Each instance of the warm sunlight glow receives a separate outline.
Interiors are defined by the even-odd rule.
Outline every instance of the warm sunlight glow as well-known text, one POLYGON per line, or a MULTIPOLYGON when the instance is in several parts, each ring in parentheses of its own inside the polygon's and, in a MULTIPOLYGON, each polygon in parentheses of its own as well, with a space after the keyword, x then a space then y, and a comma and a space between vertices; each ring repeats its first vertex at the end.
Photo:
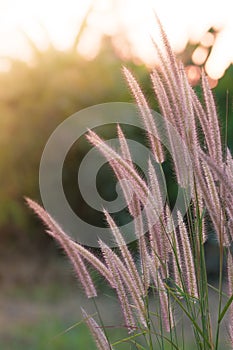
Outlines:
POLYGON ((217 79, 223 76, 225 72, 225 70, 233 61, 233 46, 232 44, 233 32, 231 27, 225 27, 219 34, 216 39, 216 41, 212 51, 208 60, 206 64, 206 70, 209 75, 214 79, 217 79))
POLYGON ((47 48, 51 44, 61 50, 65 50, 71 46, 78 31, 81 21, 90 5, 91 1, 85 0, 86 1, 69 0, 57 2, 58 1, 47 1, 43 0, 39 1, 22 0, 19 2, 15 0, 10 0, 6 1, 2 0, 0 3, 0 56, 11 56, 27 60, 31 59, 32 55, 27 38, 28 37, 34 42, 38 48, 42 50, 47 48))
MULTIPOLYGON (((181 52, 189 41, 196 44, 201 43, 202 48, 194 53, 194 64, 202 64, 207 56, 205 48, 214 46, 206 63, 206 71, 214 79, 220 78, 233 60, 233 50, 232 39, 233 35, 232 4, 231 0, 222 0, 221 2, 209 0, 198 0, 194 1, 184 0, 173 1, 169 0, 83 0, 49 1, 45 0, 37 1, 23 0, 19 1, 13 0, 0 0, 0 57, 6 58, 8 56, 30 61, 33 57, 32 52, 28 43, 28 38, 33 41, 40 50, 44 50, 51 44, 62 51, 71 47, 79 30, 81 22, 91 5, 92 6, 87 19, 87 26, 77 48, 80 53, 91 59, 97 54, 103 33, 114 37, 113 41, 122 52, 122 56, 133 55, 149 65, 153 65, 157 61, 151 41, 151 36, 158 40, 158 32, 156 28, 153 9, 157 12, 163 23, 171 43, 176 52, 181 52), (215 42, 213 33, 207 33, 211 27, 218 31, 215 42)), ((5 64, 1 65, 2 69, 5 64)))
POLYGON ((200 67, 192 65, 190 65, 185 68, 186 70, 186 74, 187 72, 188 79, 191 85, 195 86, 199 81, 201 76, 201 71, 200 67))
POLYGON ((213 33, 207 32, 207 34, 206 32, 200 42, 202 46, 207 47, 211 47, 214 43, 214 37, 213 33))
POLYGON ((207 48, 200 46, 198 47, 197 47, 193 53, 192 57, 193 63, 197 64, 198 65, 202 65, 205 61, 207 57, 208 53, 209 52, 207 48))
POLYGON ((212 89, 217 86, 218 82, 218 80, 217 79, 213 79, 210 77, 208 77, 209 85, 211 89, 212 89))

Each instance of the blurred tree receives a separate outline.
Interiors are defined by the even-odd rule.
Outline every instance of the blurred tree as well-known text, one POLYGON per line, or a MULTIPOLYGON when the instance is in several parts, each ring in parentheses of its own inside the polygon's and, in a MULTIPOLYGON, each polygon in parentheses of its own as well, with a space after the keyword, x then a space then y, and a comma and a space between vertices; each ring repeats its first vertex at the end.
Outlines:
MULTIPOLYGON (((24 203, 24 195, 39 200, 38 178, 40 157, 47 140, 57 125, 72 114, 86 107, 104 102, 119 101, 127 101, 131 100, 128 90, 121 73, 122 62, 117 56, 110 43, 109 38, 105 38, 100 54, 93 61, 88 61, 78 55, 74 50, 63 52, 57 51, 51 46, 47 52, 37 54, 37 62, 33 67, 18 61, 12 61, 12 68, 10 72, 0 74, 0 162, 1 174, 0 203, 1 207, 0 216, 0 222, 1 242, 6 234, 9 238, 9 232, 14 233, 14 240, 25 238, 21 231, 30 231, 31 228, 35 228, 35 220, 30 220, 30 213, 24 203)), ((68 192, 73 193, 72 184, 66 171, 64 182, 68 183, 68 192)), ((81 143, 76 151, 76 157, 81 158, 84 151, 81 143)), ((142 66, 137 69, 139 76, 145 76, 145 70, 142 66)), ((67 168, 72 168, 72 156, 67 168)))
MULTIPOLYGON (((47 242, 47 236, 39 234, 27 235, 26 232, 36 231, 36 222, 25 205, 23 197, 28 196, 39 201, 38 173, 40 158, 47 140, 57 125, 72 114, 86 107, 104 102, 119 101, 133 101, 121 72, 122 63, 130 67, 140 82, 152 108, 157 108, 152 90, 148 72, 144 65, 136 65, 130 62, 122 62, 113 48, 110 38, 106 37, 103 41, 100 53, 94 60, 88 61, 78 55, 74 48, 65 52, 58 51, 51 46, 46 52, 42 53, 35 48, 36 62, 32 67, 19 61, 12 61, 12 68, 10 73, 0 73, 0 177, 1 181, 0 196, 0 224, 1 244, 4 245, 4 241, 9 239, 12 245, 17 244, 22 239, 24 246, 26 241, 47 242)), ((74 159, 81 161, 86 151, 87 143, 82 141, 72 149, 65 162, 66 167, 64 171, 64 184, 67 196, 74 209, 84 216, 93 215, 92 211, 84 206, 80 195, 74 192, 77 175, 73 170, 74 159)), ((231 82, 233 71, 231 66, 214 90, 222 121, 224 137, 224 123, 226 112, 226 91, 229 90, 229 101, 232 100, 232 86, 231 82)), ((192 62, 193 54, 199 45, 189 45, 181 57, 187 66, 192 65, 199 68, 204 62, 198 66, 192 62)), ((229 145, 233 150, 233 144, 231 138, 233 125, 232 121, 232 110, 229 103, 228 128, 228 137, 229 145)), ((99 186, 109 200, 109 192, 112 196, 113 187, 109 185, 106 190, 106 176, 102 175, 99 186)), ((169 177, 168 184, 172 199, 177 194, 169 177)), ((111 138, 115 132, 115 127, 105 130, 105 136, 111 138)), ((142 135, 137 130, 129 131, 125 132, 136 134, 142 140, 142 135)), ((101 216, 96 220, 101 222, 101 216)))

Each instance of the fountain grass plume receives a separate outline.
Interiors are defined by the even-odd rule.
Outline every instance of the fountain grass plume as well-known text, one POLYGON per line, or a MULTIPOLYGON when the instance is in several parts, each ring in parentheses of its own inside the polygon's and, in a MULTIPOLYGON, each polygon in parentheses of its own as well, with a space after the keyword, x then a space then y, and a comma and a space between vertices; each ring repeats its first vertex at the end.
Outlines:
MULTIPOLYGON (((157 17, 163 44, 163 50, 154 43, 160 62, 151 74, 152 86, 165 122, 172 125, 190 152, 193 170, 193 186, 191 203, 187 205, 187 212, 184 219, 178 209, 175 215, 179 223, 175 226, 168 199, 163 203, 160 186, 152 161, 148 159, 148 181, 142 178, 133 163, 126 138, 119 125, 117 127, 120 148, 119 152, 111 147, 93 131, 89 130, 87 136, 88 141, 101 152, 112 168, 121 186, 129 212, 134 221, 135 235, 137 242, 137 262, 126 244, 120 229, 108 212, 104 210, 107 223, 119 248, 117 252, 102 241, 98 241, 103 257, 97 257, 86 248, 69 237, 48 213, 31 199, 27 199, 27 203, 42 220, 47 227, 47 231, 63 248, 70 260, 88 298, 95 298, 98 293, 88 269, 90 265, 105 277, 106 281, 115 292, 120 304, 124 321, 129 333, 128 337, 111 344, 104 330, 98 326, 95 320, 82 310, 83 317, 95 340, 99 350, 114 349, 123 342, 133 343, 137 349, 167 349, 168 344, 171 349, 185 349, 185 332, 182 339, 178 337, 176 312, 178 308, 188 319, 192 327, 196 350, 220 350, 219 337, 221 324, 224 317, 229 317, 228 328, 230 346, 233 348, 233 306, 232 302, 233 284, 233 260, 231 248, 233 237, 233 161, 229 150, 223 150, 220 128, 213 95, 208 83, 208 79, 202 71, 202 88, 204 99, 204 106, 188 82, 183 65, 176 60, 162 25, 157 17), (220 252, 220 272, 218 294, 217 326, 214 328, 209 309, 208 285, 205 261, 204 243, 208 238, 205 226, 206 215, 217 238, 220 252), (226 253, 228 300, 223 308, 223 258, 226 253), (144 206, 147 222, 144 222, 140 213, 144 206), (147 223, 148 231, 144 236, 144 227, 147 223), (154 311, 154 300, 157 300, 157 310, 154 311)), ((124 75, 135 100, 148 136, 150 147, 155 161, 161 166, 167 157, 160 139, 156 123, 145 96, 134 76, 127 68, 123 68, 124 75)), ((170 142, 174 173, 178 184, 182 186, 184 180, 178 170, 180 152, 167 128, 168 138, 170 142)))

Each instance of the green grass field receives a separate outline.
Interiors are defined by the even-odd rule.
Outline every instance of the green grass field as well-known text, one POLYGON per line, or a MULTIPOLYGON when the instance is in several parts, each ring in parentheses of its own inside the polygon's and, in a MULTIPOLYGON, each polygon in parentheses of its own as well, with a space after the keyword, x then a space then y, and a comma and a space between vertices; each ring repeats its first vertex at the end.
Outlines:
POLYGON ((14 329, 10 332, 3 334, 0 340, 0 348, 6 350, 19 350, 23 349, 38 350, 62 350, 67 349, 71 350, 84 349, 91 349, 95 350, 96 348, 85 326, 79 326, 78 329, 74 329, 67 332, 65 334, 63 333, 67 326, 63 323, 51 318, 31 325, 24 326, 20 326, 14 329))
MULTIPOLYGON (((36 287, 28 289, 13 288, 0 295, 0 306, 1 310, 0 323, 0 349, 5 350, 69 350, 75 349, 96 350, 95 344, 85 324, 80 322, 80 306, 83 306, 84 300, 80 295, 79 290, 73 290, 68 287, 63 287, 56 285, 48 285, 41 287, 36 287)), ((109 327, 108 332, 112 340, 116 341, 128 335, 125 330, 122 331, 114 327, 109 327)), ((122 343, 115 348, 121 350, 135 349, 135 347, 130 347, 129 343, 122 343)), ((112 318, 114 315, 110 307, 109 312, 112 318)))
MULTIPOLYGON (((80 306, 84 306, 88 310, 90 310, 90 305, 85 304, 85 298, 81 296, 79 289, 58 285, 47 284, 46 286, 35 286, 28 289, 12 288, 6 292, 0 294, 0 350, 90 350, 95 350, 97 349, 88 330, 84 324, 80 322, 80 306)), ((103 319, 111 319, 110 325, 107 330, 111 340, 116 342, 121 339, 128 336, 127 332, 124 328, 119 328, 119 307, 115 304, 112 305, 109 299, 103 299, 98 300, 100 312, 105 314, 103 319), (116 327, 111 325, 116 324, 116 327)), ((139 348, 129 342, 125 342, 114 347, 115 350, 135 350, 139 348)), ((185 344, 181 349, 189 350, 194 349, 193 345, 185 344)), ((166 350, 172 349, 168 344, 166 350)), ((187 327, 186 331, 190 332, 192 330, 187 327)), ((228 349, 222 346, 221 349, 228 349)))

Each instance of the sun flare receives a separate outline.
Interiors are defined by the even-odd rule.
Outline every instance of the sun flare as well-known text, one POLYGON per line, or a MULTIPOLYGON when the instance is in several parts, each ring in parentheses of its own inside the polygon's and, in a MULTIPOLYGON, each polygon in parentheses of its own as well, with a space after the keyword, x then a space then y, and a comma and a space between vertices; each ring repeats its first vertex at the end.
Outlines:
POLYGON ((51 44, 59 50, 65 50, 71 47, 74 41, 84 17, 88 13, 85 30, 77 48, 79 52, 87 57, 92 58, 97 54, 103 34, 111 35, 117 48, 127 55, 127 51, 147 64, 152 65, 157 61, 151 41, 151 36, 158 40, 158 32, 155 25, 154 10, 158 13, 167 33, 172 46, 176 52, 181 52, 190 40, 193 43, 201 43, 201 47, 194 52, 193 59, 195 64, 202 64, 208 56, 208 49, 213 43, 213 35, 207 31, 212 27, 218 31, 212 51, 205 64, 206 71, 211 78, 218 79, 223 75, 226 69, 233 61, 233 47, 232 43, 233 29, 231 18, 231 0, 225 0, 218 2, 196 0, 195 2, 184 0, 173 1, 169 0, 158 1, 152 0, 141 1, 125 0, 85 0, 47 1, 43 0, 37 1, 23 0, 19 2, 15 0, 0 1, 0 68, 5 71, 10 68, 5 57, 15 57, 29 61, 33 58, 28 39, 33 41, 40 50, 44 50, 51 44))

